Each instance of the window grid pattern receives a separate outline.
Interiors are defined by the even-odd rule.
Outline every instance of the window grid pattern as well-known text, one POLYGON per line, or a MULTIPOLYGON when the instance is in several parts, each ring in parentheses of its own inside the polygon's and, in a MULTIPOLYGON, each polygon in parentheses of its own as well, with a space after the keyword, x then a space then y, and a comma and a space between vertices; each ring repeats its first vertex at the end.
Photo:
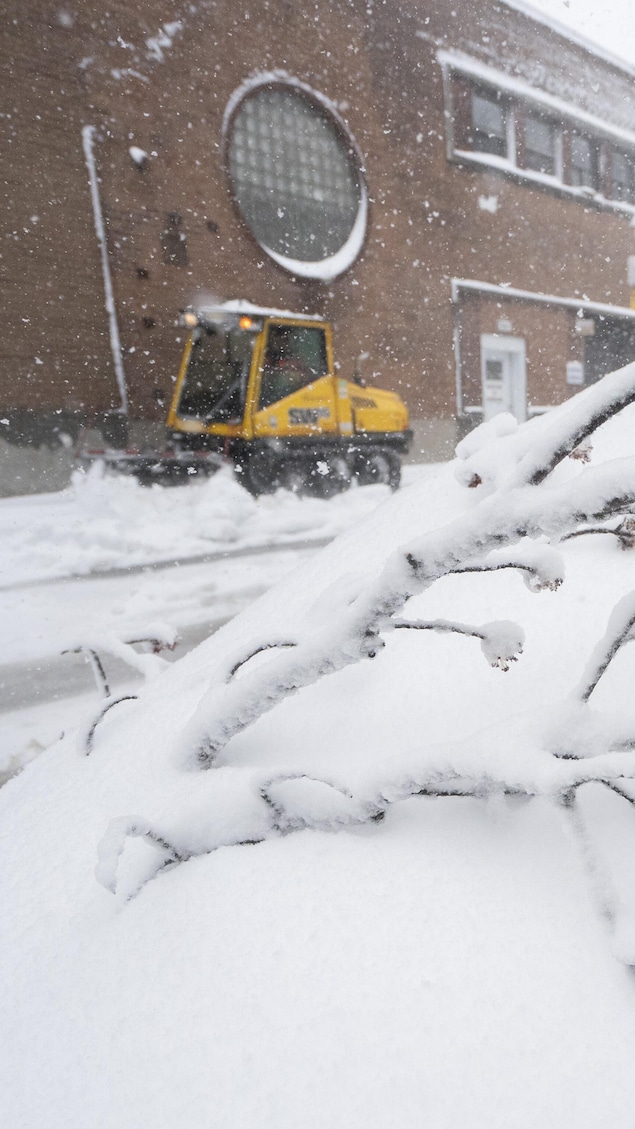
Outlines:
POLYGON ((229 170, 237 202, 256 239, 267 248, 285 257, 305 262, 319 262, 337 253, 350 236, 360 206, 361 192, 357 169, 346 144, 336 127, 320 109, 295 90, 263 89, 248 97, 241 105, 234 119, 229 148, 229 170))

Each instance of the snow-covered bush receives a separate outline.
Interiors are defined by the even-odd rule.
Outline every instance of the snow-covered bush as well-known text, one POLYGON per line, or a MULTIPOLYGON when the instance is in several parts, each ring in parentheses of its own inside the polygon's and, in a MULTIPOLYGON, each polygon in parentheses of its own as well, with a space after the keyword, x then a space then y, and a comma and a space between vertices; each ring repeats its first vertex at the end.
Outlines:
MULTIPOLYGON (((182 771, 204 770, 233 763, 229 743, 291 695, 351 665, 375 658, 399 629, 476 637, 489 664, 506 672, 522 653, 525 637, 522 625, 504 619, 475 625, 445 618, 403 619, 403 608, 444 578, 516 569, 531 592, 556 591, 564 580, 564 563, 557 547, 563 541, 582 534, 613 533, 622 548, 630 548, 635 500, 635 459, 609 461, 571 475, 562 462, 570 455, 582 465, 591 462, 590 435, 635 399, 635 366, 627 366, 550 414, 519 428, 512 417, 501 416, 475 430, 459 447, 456 479, 474 492, 475 504, 455 518, 411 539, 387 557, 378 576, 340 582, 297 617, 293 630, 272 636, 261 631, 230 648, 177 737, 182 771), (271 653, 266 664, 253 662, 266 651, 271 653)), ((612 719, 602 727, 595 722, 593 751, 560 734, 552 748, 548 736, 525 750, 522 766, 504 753, 509 733, 491 734, 487 756, 478 743, 453 754, 451 766, 444 754, 424 746, 418 765, 403 778, 390 772, 380 780, 370 774, 358 781, 354 791, 307 773, 279 773, 256 788, 268 811, 259 813, 250 841, 304 827, 337 827, 379 819, 388 804, 415 794, 549 793, 571 805, 578 787, 595 779, 630 799, 619 781, 635 779, 635 727, 626 734, 612 719)), ((176 836, 137 816, 114 819, 99 846, 98 879, 115 892, 118 860, 129 837, 142 837, 162 850, 156 865, 179 862, 233 841, 245 842, 243 822, 238 820, 235 838, 213 827, 176 836)), ((575 733, 589 730, 584 714, 598 682, 621 648, 635 636, 635 590, 620 599, 570 701, 562 704, 563 714, 576 713, 575 733)), ((87 751, 92 751, 95 724, 90 728, 87 751)), ((100 722, 112 703, 97 715, 100 722)))
MULTIPOLYGON (((254 637, 247 648, 229 653, 225 675, 211 680, 192 718, 184 728, 186 757, 204 769, 214 767, 229 741, 293 693, 353 663, 375 658, 395 629, 409 629, 478 637, 487 662, 506 671, 522 652, 525 633, 519 625, 507 621, 473 625, 443 619, 411 621, 398 618, 405 605, 444 577, 517 569, 533 592, 560 587, 565 572, 557 544, 584 533, 613 533, 622 548, 631 548, 633 517, 621 516, 635 506, 635 459, 622 459, 590 467, 572 476, 562 465, 568 455, 582 463, 590 461, 589 435, 635 400, 635 366, 627 366, 550 414, 519 428, 510 417, 500 417, 476 430, 460 447, 456 479, 479 493, 472 509, 410 541, 388 557, 379 576, 340 586, 325 613, 323 597, 289 638, 254 637), (278 652, 273 660, 235 680, 236 672, 263 651, 278 652)), ((551 764, 551 790, 568 797, 579 784, 592 779, 611 781, 635 776, 635 761, 623 753, 634 744, 620 740, 618 757, 610 726, 601 750, 583 766, 558 764, 560 750, 546 750, 551 764)), ((584 705, 619 649, 635 636, 635 594, 620 601, 592 657, 577 698, 584 705)), ((464 784, 452 774, 452 789, 464 794, 494 787, 531 792, 545 788, 545 761, 536 752, 536 773, 530 771, 523 782, 500 768, 492 774, 493 760, 480 757, 472 763, 464 784)), ((407 793, 438 788, 439 770, 427 749, 420 770, 407 793)), ((380 793, 363 797, 373 818, 385 800, 380 793)), ((568 761, 577 761, 575 751, 567 753, 568 761)))
POLYGON ((635 961, 635 714, 630 688, 635 674, 635 582, 632 513, 635 509, 635 371, 633 364, 523 427, 502 418, 468 436, 456 462, 400 491, 197 648, 143 685, 137 698, 107 712, 92 735, 90 756, 71 735, 0 790, 0 966, 12 1025, 0 1061, 0 1115, 11 1128, 210 1129, 407 1125, 589 1129, 632 1129, 629 1076, 635 1047, 635 1001, 630 973, 635 961))

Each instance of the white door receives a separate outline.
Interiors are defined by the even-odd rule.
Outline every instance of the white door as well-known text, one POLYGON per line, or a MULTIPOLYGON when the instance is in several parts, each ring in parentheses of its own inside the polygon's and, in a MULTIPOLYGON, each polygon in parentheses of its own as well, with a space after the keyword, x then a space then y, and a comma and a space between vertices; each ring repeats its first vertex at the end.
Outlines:
POLYGON ((510 412, 520 421, 526 420, 526 374, 525 341, 521 338, 493 335, 482 335, 481 342, 482 399, 483 420, 487 421, 500 412, 510 412))

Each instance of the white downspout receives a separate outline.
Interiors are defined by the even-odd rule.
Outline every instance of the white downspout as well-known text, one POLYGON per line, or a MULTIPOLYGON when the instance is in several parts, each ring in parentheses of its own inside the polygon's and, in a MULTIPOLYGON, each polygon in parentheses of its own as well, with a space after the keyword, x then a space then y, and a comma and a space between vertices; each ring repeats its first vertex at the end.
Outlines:
POLYGON ((456 394, 457 416, 463 416, 463 396, 461 342, 461 326, 460 321, 461 315, 459 286, 453 277, 451 284, 453 327, 453 344, 455 364, 455 378, 456 394))
POLYGON ((95 230, 99 246, 104 287, 106 311, 108 315, 111 350, 116 378, 121 400, 120 413, 128 414, 128 401, 126 381, 122 358, 120 340, 108 254, 106 236, 94 152, 95 126, 87 125, 82 128, 82 142, 88 172, 94 219, 95 230))

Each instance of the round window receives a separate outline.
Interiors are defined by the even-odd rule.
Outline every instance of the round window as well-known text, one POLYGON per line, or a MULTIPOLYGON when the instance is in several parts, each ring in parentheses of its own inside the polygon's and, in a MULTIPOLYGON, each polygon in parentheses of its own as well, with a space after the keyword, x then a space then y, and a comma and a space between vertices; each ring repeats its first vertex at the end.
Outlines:
POLYGON ((325 105, 298 86, 262 86, 245 95, 231 121, 228 146, 228 167, 234 195, 243 216, 261 247, 281 265, 304 277, 331 278, 348 267, 360 251, 364 239, 366 219, 366 194, 359 170, 354 142, 345 135, 343 127, 325 105))

